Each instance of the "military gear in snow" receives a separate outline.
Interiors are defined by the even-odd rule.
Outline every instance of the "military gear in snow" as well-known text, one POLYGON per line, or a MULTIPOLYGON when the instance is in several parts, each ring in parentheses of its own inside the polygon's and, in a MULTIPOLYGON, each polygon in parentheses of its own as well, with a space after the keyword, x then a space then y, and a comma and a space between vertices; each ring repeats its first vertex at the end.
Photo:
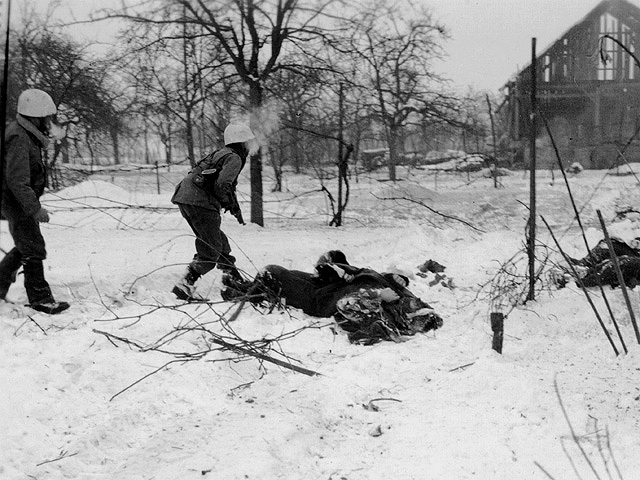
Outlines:
POLYGON ((381 274, 372 270, 354 267, 348 264, 343 252, 333 251, 322 256, 316 265, 316 274, 289 269, 276 265, 268 265, 256 277, 253 282, 227 282, 223 295, 224 300, 239 300, 243 299, 273 307, 284 305, 300 309, 308 315, 319 317, 335 316, 338 325, 349 332, 349 340, 355 343, 371 344, 383 340, 397 340, 402 336, 439 328, 443 320, 425 303, 407 289, 408 279, 401 275, 390 273, 381 274), (346 263, 329 263, 336 258, 346 263))
POLYGON ((410 303, 400 302, 384 302, 380 289, 364 288, 339 299, 337 303, 337 311, 335 318, 338 325, 348 332, 348 339, 353 343, 368 345, 385 340, 399 341, 402 336, 411 336, 417 333, 436 329, 442 326, 444 320, 431 309, 427 307, 414 311, 409 307, 410 303))
MULTIPOLYGON (((569 257, 569 261, 574 265, 573 270, 563 267, 551 273, 552 279, 558 288, 564 287, 572 277, 574 269, 585 287, 594 287, 600 285, 619 286, 619 282, 606 240, 602 239, 583 259, 576 259, 569 257)), ((628 243, 613 236, 611 240, 626 286, 632 289, 640 283, 640 251, 635 247, 637 242, 633 241, 628 243)), ((577 278, 575 284, 579 284, 577 278)))

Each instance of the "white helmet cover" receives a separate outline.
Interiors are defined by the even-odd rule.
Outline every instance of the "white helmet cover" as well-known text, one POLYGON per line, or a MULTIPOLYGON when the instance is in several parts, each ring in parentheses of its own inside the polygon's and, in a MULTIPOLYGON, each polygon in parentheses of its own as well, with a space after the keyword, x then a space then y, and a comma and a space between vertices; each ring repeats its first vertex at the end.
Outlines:
POLYGON ((50 95, 43 91, 38 89, 26 89, 19 95, 17 106, 17 112, 22 115, 32 117, 44 117, 57 114, 57 109, 50 95))
POLYGON ((256 138, 254 134, 247 124, 231 124, 226 127, 223 134, 224 138, 224 144, 229 145, 235 143, 242 143, 256 138))

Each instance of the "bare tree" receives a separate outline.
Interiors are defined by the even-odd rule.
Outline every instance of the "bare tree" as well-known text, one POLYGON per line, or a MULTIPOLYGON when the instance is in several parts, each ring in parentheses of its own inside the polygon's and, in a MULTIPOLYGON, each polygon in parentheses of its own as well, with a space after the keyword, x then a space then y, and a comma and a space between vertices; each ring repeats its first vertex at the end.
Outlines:
MULTIPOLYGON (((72 129, 76 135, 91 138, 101 143, 124 131, 125 118, 116 111, 114 100, 115 96, 110 89, 110 76, 105 62, 89 53, 88 46, 78 44, 48 25, 47 21, 38 16, 34 10, 26 10, 23 14, 24 22, 18 28, 15 34, 16 47, 12 52, 9 88, 10 92, 9 110, 13 113, 19 92, 26 88, 41 88, 49 93, 59 108, 60 120, 68 126, 75 125, 72 129)), ((69 138, 56 146, 51 163, 55 163, 58 156, 68 146, 69 138)), ((117 141, 111 144, 117 158, 117 141)))
POLYGON ((395 3, 391 4, 383 0, 376 1, 362 5, 362 11, 347 21, 354 33, 347 42, 336 46, 345 54, 357 55, 359 62, 357 77, 363 79, 364 85, 374 93, 374 101, 370 102, 369 107, 383 129, 389 151, 389 179, 395 180, 399 153, 404 144, 403 129, 410 124, 419 124, 428 118, 431 122, 459 122, 456 118, 457 103, 455 97, 444 93, 444 80, 434 72, 431 62, 441 57, 441 43, 447 36, 443 26, 436 22, 428 11, 415 6, 395 3))
MULTIPOLYGON (((340 0, 227 0, 223 1, 203 0, 159 0, 155 2, 145 2, 141 8, 125 8, 118 12, 109 12, 108 17, 126 18, 136 22, 150 22, 158 24, 190 25, 199 28, 210 41, 210 48, 224 52, 227 64, 232 66, 235 74, 248 89, 246 113, 250 114, 252 125, 263 138, 272 132, 264 130, 265 125, 260 123, 260 111, 265 105, 264 84, 273 73, 280 69, 296 69, 300 66, 289 65, 280 61, 283 51, 306 51, 314 41, 327 35, 326 22, 331 22, 332 18, 328 11, 330 6, 339 4, 340 0)), ((251 222, 264 225, 262 198, 262 167, 260 155, 251 158, 251 222)))

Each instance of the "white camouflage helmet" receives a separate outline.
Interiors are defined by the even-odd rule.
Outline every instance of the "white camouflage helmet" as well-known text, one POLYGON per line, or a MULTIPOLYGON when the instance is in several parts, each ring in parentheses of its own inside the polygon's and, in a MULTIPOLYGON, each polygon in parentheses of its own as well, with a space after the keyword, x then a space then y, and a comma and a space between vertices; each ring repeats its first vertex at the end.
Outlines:
POLYGON ((235 143, 242 143, 256 138, 254 134, 248 125, 244 124, 236 123, 238 124, 231 124, 226 127, 223 134, 224 138, 224 142, 225 146, 235 143))
POLYGON ((32 117, 44 117, 57 114, 57 109, 50 95, 43 91, 38 89, 26 89, 19 95, 17 106, 17 112, 22 115, 32 117))

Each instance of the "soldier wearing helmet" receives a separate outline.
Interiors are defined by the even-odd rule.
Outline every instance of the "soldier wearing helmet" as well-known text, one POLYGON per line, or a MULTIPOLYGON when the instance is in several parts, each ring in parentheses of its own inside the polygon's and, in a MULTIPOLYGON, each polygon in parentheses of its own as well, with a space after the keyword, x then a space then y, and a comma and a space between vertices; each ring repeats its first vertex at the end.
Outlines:
POLYGON ((224 274, 239 280, 243 280, 235 265, 235 257, 231 255, 231 250, 228 239, 221 229, 221 209, 234 215, 240 224, 245 224, 236 196, 237 179, 244 166, 251 149, 257 145, 255 136, 247 124, 231 123, 224 131, 224 147, 204 157, 177 186, 171 201, 178 205, 181 213, 196 236, 195 246, 196 252, 183 277, 174 287, 172 291, 180 299, 190 301, 203 299, 195 293, 195 284, 197 280, 217 266, 224 274))
POLYGON ((36 89, 27 89, 21 93, 18 100, 16 120, 9 125, 5 133, 5 157, 6 161, 2 189, 2 213, 8 222, 10 233, 14 241, 15 247, 7 253, 0 263, 0 298, 5 299, 11 284, 15 281, 18 270, 22 264, 24 275, 24 284, 30 306, 36 310, 51 314, 59 313, 69 307, 68 303, 55 301, 49 285, 44 276, 43 261, 46 257, 46 249, 39 223, 49 221, 49 214, 41 205, 39 199, 43 193, 46 185, 46 169, 42 157, 42 150, 47 148, 52 116, 56 115, 57 109, 52 99, 46 92, 36 89))

